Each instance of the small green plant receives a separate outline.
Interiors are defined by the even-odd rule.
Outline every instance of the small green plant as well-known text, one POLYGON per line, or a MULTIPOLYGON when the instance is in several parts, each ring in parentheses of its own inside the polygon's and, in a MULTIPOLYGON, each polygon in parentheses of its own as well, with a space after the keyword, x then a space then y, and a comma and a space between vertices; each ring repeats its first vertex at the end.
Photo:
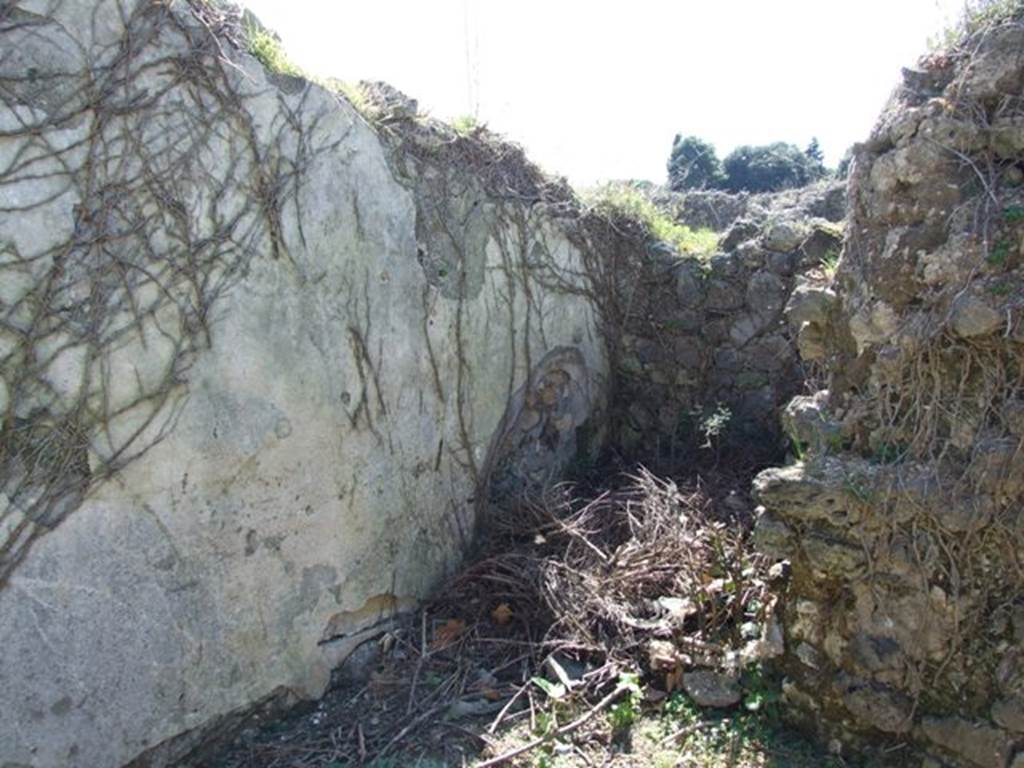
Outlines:
POLYGON ((466 136, 471 135, 484 127, 475 116, 467 114, 456 117, 452 121, 451 126, 455 132, 461 136, 466 136))
POLYGON ((1003 221, 1009 224, 1014 224, 1024 222, 1024 206, 1015 205, 1013 206, 1008 206, 1003 209, 1003 221))
POLYGON ((779 699, 779 693, 776 687, 772 685, 760 665, 748 668, 744 673, 742 682, 745 693, 743 700, 744 708, 751 712, 767 712, 779 699))
POLYGON ((609 720, 614 731, 622 731, 627 729, 635 723, 640 714, 640 706, 643 698, 639 682, 639 675, 635 673, 620 673, 618 682, 618 686, 624 690, 625 694, 622 699, 611 707, 609 711, 609 720))
POLYGON ((834 279, 839 263, 840 255, 837 250, 831 249, 824 254, 820 260, 820 266, 826 277, 830 280, 834 279))
POLYGON ((903 456, 906 451, 904 446, 888 443, 883 443, 877 447, 871 459, 873 463, 885 465, 896 463, 903 456))
POLYGON ((1012 287, 1009 283, 1001 282, 992 285, 989 287, 989 291, 992 295, 1002 297, 1009 295, 1012 291, 1012 287))
POLYGON ((1005 240, 1000 240, 992 247, 986 259, 989 264, 996 267, 1005 267, 1008 261, 1010 253, 1010 243, 1005 240))
POLYGON ((538 709, 535 715, 534 726, 533 731, 535 735, 545 737, 549 736, 557 727, 557 721, 554 714, 542 709, 538 709))
POLYGON ((367 121, 372 122, 378 116, 376 110, 371 104, 366 92, 361 85, 348 82, 335 78, 327 78, 319 83, 331 92, 341 96, 351 104, 367 121))
POLYGON ((255 26, 249 26, 246 31, 247 44, 250 54, 257 58, 269 72, 299 77, 303 76, 302 70, 289 59, 278 38, 266 30, 255 26))
POLYGON ((715 409, 703 415, 700 422, 700 428, 705 440, 701 448, 714 448, 728 426, 732 416, 730 409, 719 403, 715 409))
POLYGON ((794 457, 800 462, 804 462, 807 457, 807 450, 795 434, 789 435, 791 447, 794 457))
POLYGON ((568 692, 566 686, 561 683, 552 682, 542 677, 532 677, 531 682, 539 688, 551 699, 555 701, 559 701, 565 698, 568 692))
POLYGON ((874 494, 870 483, 868 479, 858 474, 850 474, 845 479, 844 486, 845 490, 862 503, 867 504, 872 501, 874 494))
POLYGON ((652 238, 668 243, 684 256, 692 256, 702 259, 710 258, 718 246, 719 235, 709 229, 693 229, 677 222, 664 212, 658 209, 650 199, 639 190, 627 184, 608 184, 584 193, 584 200, 596 211, 606 215, 619 216, 637 221, 645 227, 652 238))
POLYGON ((696 706, 684 693, 677 691, 670 695, 663 707, 663 715, 668 718, 686 725, 698 722, 701 718, 700 710, 696 706))

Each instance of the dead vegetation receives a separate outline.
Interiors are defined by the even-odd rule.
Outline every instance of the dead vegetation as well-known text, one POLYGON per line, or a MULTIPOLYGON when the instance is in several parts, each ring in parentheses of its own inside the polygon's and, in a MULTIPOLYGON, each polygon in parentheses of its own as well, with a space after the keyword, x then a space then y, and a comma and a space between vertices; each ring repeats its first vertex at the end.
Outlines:
POLYGON ((520 500, 491 509, 478 559, 441 589, 415 619, 375 640, 376 668, 361 687, 346 686, 329 695, 312 714, 301 715, 285 733, 250 731, 226 754, 207 764, 221 766, 310 766, 373 764, 403 754, 410 765, 419 753, 454 764, 477 758, 481 766, 504 764, 516 756, 503 754, 502 732, 528 722, 532 739, 508 749, 519 754, 567 740, 573 732, 609 739, 608 724, 628 725, 644 706, 661 706, 683 687, 683 673, 697 668, 717 672, 738 684, 743 666, 761 661, 774 606, 766 564, 747 544, 752 518, 748 500, 730 491, 748 478, 699 479, 683 487, 641 469, 614 487, 581 500, 571 486, 557 486, 542 500, 520 500))

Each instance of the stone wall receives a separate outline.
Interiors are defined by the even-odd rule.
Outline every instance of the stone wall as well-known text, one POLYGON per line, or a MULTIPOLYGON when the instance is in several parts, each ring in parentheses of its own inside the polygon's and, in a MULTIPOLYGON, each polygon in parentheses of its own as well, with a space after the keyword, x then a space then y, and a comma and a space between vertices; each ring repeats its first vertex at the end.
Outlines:
POLYGON ((856 152, 849 190, 851 215, 835 285, 809 285, 792 299, 788 313, 803 352, 829 370, 828 389, 794 400, 785 412, 788 429, 802 445, 799 463, 762 472, 754 486, 762 507, 755 537, 762 550, 792 565, 783 615, 787 644, 784 691, 791 714, 828 736, 900 755, 900 765, 923 764, 999 768, 1024 764, 1024 577, 1020 567, 1021 501, 1024 490, 1024 271, 1024 106, 1024 23, 1010 18, 974 34, 953 50, 926 59, 905 77, 871 136, 856 152))
POLYGON ((717 190, 704 190, 677 192, 659 186, 648 193, 658 206, 667 211, 678 221, 694 228, 706 228, 723 233, 740 219, 763 219, 769 216, 785 216, 793 218, 818 218, 835 223, 842 221, 846 214, 846 194, 845 184, 831 180, 823 180, 805 187, 770 193, 733 193, 717 190))
MULTIPOLYGON (((652 456, 671 459, 705 440, 700 425, 722 407, 729 411, 724 443, 743 446, 746 452, 774 458, 784 446, 776 417, 782 406, 801 389, 813 371, 799 361, 794 334, 782 314, 801 276, 823 275, 829 260, 837 258, 841 243, 841 226, 809 214, 806 207, 782 206, 752 209, 723 233, 718 252, 706 259, 680 259, 653 246, 635 259, 644 266, 632 281, 620 356, 615 359, 616 385, 613 415, 617 417, 616 447, 650 461, 652 456)), ((825 185, 818 190, 825 198, 834 192, 825 185)))
MULTIPOLYGON (((166 764, 187 752, 198 738, 256 703, 321 693, 338 660, 429 591, 458 562, 471 537, 488 478, 499 469, 505 482, 543 482, 575 453, 576 430, 601 400, 606 363, 593 305, 580 289, 581 255, 565 234, 532 166, 521 163, 500 179, 443 155, 412 151, 379 125, 380 135, 344 100, 299 78, 267 72, 246 54, 236 14, 208 3, 24 1, 0 9, 0 181, 4 210, 0 218, 0 565, 0 764, 44 768, 166 764)), ((435 132, 426 136, 469 155, 491 152, 484 143, 435 132)))

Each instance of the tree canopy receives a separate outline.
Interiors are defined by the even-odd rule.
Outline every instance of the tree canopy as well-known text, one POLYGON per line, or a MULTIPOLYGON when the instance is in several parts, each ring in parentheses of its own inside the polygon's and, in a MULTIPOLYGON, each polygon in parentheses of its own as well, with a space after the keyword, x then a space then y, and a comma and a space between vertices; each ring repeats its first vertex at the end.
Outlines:
POLYGON ((671 153, 667 164, 670 189, 677 191, 720 187, 724 179, 721 163, 712 145, 695 136, 683 137, 678 133, 673 140, 671 153))
POLYGON ((738 147, 723 160, 719 160, 711 144, 695 136, 682 137, 678 133, 673 141, 671 153, 667 164, 670 188, 675 191, 702 189, 722 189, 730 191, 768 192, 800 187, 829 175, 824 163, 824 157, 817 139, 813 139, 804 151, 792 143, 781 142, 758 146, 747 145, 738 147))

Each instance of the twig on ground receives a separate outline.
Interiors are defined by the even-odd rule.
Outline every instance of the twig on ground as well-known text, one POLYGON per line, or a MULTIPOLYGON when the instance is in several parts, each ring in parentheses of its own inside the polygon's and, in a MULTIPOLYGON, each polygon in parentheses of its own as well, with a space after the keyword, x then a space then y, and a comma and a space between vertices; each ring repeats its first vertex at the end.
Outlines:
POLYGON ((557 729, 552 733, 536 738, 521 746, 478 764, 477 768, 487 768, 502 764, 520 755, 530 751, 550 740, 570 734, 587 723, 597 714, 612 704, 622 695, 630 690, 629 686, 620 685, 580 717, 565 726, 557 729))
POLYGON ((531 681, 528 681, 520 687, 499 712, 487 729, 487 733, 493 734, 504 718, 507 713, 515 702, 532 683, 531 681))

